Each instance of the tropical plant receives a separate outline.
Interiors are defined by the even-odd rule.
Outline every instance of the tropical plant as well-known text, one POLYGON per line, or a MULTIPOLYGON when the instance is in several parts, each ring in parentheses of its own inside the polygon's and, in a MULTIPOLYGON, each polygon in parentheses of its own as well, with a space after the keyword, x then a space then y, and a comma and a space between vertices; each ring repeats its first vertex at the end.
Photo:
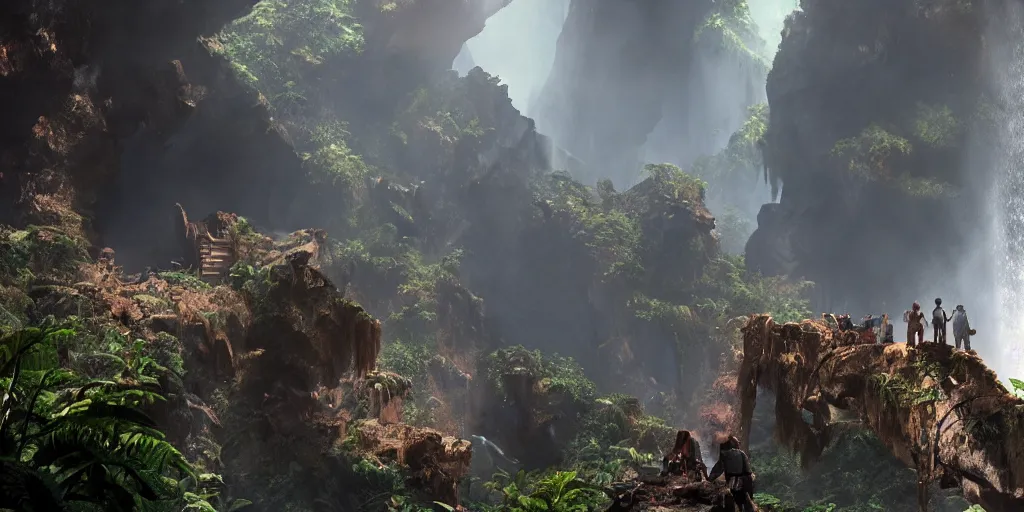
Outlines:
POLYGON ((1016 379, 1010 378, 1009 382, 1012 388, 1010 391, 1013 395, 1019 398, 1024 399, 1024 381, 1016 379))
MULTIPOLYGON (((910 509, 916 506, 915 488, 916 480, 913 471, 890 455, 886 446, 870 431, 856 428, 842 428, 811 471, 801 469, 800 457, 772 444, 750 451, 753 470, 758 476, 758 493, 754 497, 763 510, 774 512, 806 512, 826 510, 830 506, 834 506, 834 512, 869 512, 910 509)), ((957 492, 939 494, 932 502, 933 509, 942 512, 961 512, 966 504, 957 492)), ((765 409, 765 414, 771 414, 772 407, 770 403, 765 409)))
POLYGON ((489 489, 502 495, 500 508, 493 509, 511 512, 584 512, 593 510, 606 499, 603 493, 578 478, 576 471, 557 471, 546 474, 530 474, 520 470, 514 477, 500 472, 493 481, 484 484, 489 489))
POLYGON ((113 378, 104 380, 87 377, 60 367, 59 347, 79 335, 76 330, 51 326, 18 330, 0 339, 0 390, 2 397, 0 408, 0 508, 20 510, 94 510, 127 511, 176 504, 206 510, 214 510, 201 496, 187 494, 178 481, 199 477, 181 453, 165 440, 153 421, 140 409, 162 399, 153 389, 146 373, 155 363, 149 358, 134 358, 127 362, 112 353, 107 357, 122 362, 122 370, 113 378))

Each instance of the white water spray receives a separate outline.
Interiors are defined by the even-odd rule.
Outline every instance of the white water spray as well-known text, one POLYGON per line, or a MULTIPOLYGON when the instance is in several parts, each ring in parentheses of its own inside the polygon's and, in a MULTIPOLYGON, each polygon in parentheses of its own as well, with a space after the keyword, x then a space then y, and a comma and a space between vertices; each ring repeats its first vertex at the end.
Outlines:
POLYGON ((998 152, 995 162, 996 177, 992 204, 996 205, 995 230, 998 242, 997 263, 997 276, 998 324, 993 337, 985 336, 985 340, 995 345, 989 353, 996 356, 990 363, 1003 381, 1008 377, 1024 378, 1024 319, 1021 314, 1024 309, 1024 5, 1016 1, 1007 1, 1004 11, 993 17, 994 29, 992 63, 1003 109, 1000 121, 998 152))

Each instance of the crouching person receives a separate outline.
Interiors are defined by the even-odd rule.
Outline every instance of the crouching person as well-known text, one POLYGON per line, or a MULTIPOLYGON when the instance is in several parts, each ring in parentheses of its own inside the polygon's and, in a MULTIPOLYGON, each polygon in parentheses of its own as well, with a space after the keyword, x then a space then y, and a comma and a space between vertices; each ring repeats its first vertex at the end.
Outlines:
POLYGON ((738 439, 731 435, 727 442, 720 445, 720 455, 709 476, 709 480, 713 481, 724 474, 735 503, 741 512, 754 512, 752 501, 753 487, 753 476, 747 454, 741 450, 738 439))
POLYGON ((689 481, 697 482, 707 478, 706 469, 703 462, 699 443, 688 431, 679 429, 673 450, 663 458, 661 475, 685 475, 689 481))

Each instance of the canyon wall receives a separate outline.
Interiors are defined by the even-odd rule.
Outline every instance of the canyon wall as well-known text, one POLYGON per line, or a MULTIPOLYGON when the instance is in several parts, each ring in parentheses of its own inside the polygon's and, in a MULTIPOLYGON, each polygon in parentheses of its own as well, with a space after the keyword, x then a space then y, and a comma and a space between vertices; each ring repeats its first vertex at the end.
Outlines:
POLYGON ((580 178, 589 183, 606 177, 622 188, 638 182, 642 162, 669 162, 686 167, 697 156, 717 151, 746 118, 746 107, 764 98, 760 89, 767 66, 749 49, 763 44, 753 30, 745 3, 700 1, 690 2, 657 1, 641 3, 612 0, 586 1, 573 0, 557 44, 554 67, 538 99, 536 111, 538 123, 565 150, 586 164, 587 174, 580 178))
MULTIPOLYGON (((969 293, 971 285, 958 283, 959 272, 982 239, 983 210, 963 207, 983 200, 992 178, 987 161, 995 108, 985 70, 985 3, 944 0, 847 2, 826 0, 802 3, 802 10, 789 19, 767 85, 771 124, 763 139, 767 177, 777 188, 784 184, 779 203, 765 205, 758 216, 758 228, 746 246, 747 263, 767 274, 783 274, 810 279, 820 286, 815 306, 824 309, 841 308, 864 313, 903 308, 927 294, 969 293)), ((969 269, 975 284, 989 272, 984 262, 969 269)))

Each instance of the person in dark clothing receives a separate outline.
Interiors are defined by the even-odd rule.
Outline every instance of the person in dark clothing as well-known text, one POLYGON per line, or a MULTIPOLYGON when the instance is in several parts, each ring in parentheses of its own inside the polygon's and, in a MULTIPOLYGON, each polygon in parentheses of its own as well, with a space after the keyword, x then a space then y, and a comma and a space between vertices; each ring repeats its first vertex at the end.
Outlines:
POLYGON ((933 311, 933 319, 932 321, 934 333, 933 339, 935 343, 939 343, 946 344, 947 334, 947 322, 952 319, 952 317, 948 317, 941 306, 942 302, 942 298, 936 298, 935 301, 936 307, 933 311))
POLYGON ((848 331, 853 329, 854 325, 851 318, 849 314, 845 314, 840 316, 838 322, 840 331, 848 331))
POLYGON ((731 435, 727 442, 721 445, 719 458, 709 476, 709 480, 713 481, 724 474, 735 503, 741 512, 754 512, 752 501, 753 487, 753 475, 747 454, 741 450, 738 439, 731 435))

